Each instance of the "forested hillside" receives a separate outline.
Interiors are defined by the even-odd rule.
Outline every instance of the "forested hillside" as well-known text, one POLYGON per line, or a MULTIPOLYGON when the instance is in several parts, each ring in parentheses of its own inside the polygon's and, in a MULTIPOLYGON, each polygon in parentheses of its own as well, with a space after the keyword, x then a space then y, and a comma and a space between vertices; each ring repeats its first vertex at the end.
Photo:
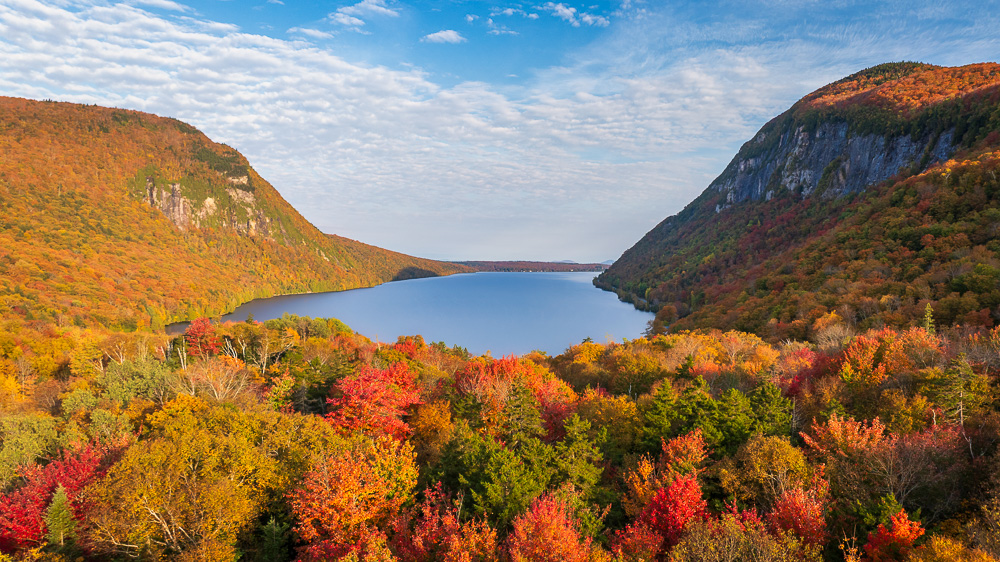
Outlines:
POLYGON ((0 97, 0 318, 68 325, 102 325, 127 330, 160 327, 173 321, 223 313, 248 300, 284 293, 346 289, 375 285, 389 280, 467 271, 463 266, 415 258, 320 232, 303 218, 233 148, 214 143, 196 129, 179 121, 138 112, 62 103, 0 97))
POLYGON ((893 63, 867 69, 814 92, 762 128, 704 193, 677 215, 662 221, 595 282, 644 308, 658 310, 657 328, 728 327, 752 332, 775 341, 788 337, 807 338, 816 319, 831 311, 862 328, 883 326, 906 327, 920 321, 929 303, 938 324, 995 325, 1000 304, 1000 180, 1000 64, 980 64, 950 69, 915 63, 893 63))
POLYGON ((997 393, 1000 345, 999 331, 937 333, 934 326, 855 333, 832 313, 815 325, 818 341, 769 344, 749 333, 711 331, 674 334, 606 344, 583 342, 552 358, 536 352, 519 358, 472 357, 462 349, 403 336, 394 344, 372 342, 337 321, 287 316, 279 320, 215 325, 201 318, 174 340, 148 334, 53 328, 46 334, 0 335, 0 551, 18 560, 182 560, 623 561, 723 562, 728 561, 994 562, 1000 559, 1000 498, 997 393), (68 366, 53 376, 42 366, 65 361, 68 366), (41 345, 47 337, 57 337, 61 347, 41 345))

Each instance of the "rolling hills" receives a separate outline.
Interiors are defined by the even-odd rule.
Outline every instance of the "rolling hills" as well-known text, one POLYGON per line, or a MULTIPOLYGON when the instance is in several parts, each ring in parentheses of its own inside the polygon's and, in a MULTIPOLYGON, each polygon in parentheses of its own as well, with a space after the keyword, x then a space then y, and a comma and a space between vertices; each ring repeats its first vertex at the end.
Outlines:
POLYGON ((753 332, 772 339, 809 337, 814 321, 831 312, 860 327, 909 326, 922 321, 928 304, 937 323, 992 326, 1000 314, 1000 180, 1000 64, 978 64, 953 68, 914 63, 889 63, 861 71, 809 94, 766 125, 742 148, 716 180, 681 212, 659 223, 594 282, 642 308, 657 310, 657 328, 682 329, 700 327, 731 328, 753 332))
POLYGON ((469 271, 462 266, 411 257, 319 231, 299 214, 232 148, 215 142, 182 121, 134 111, 43 101, 0 97, 0 265, 0 317, 67 325, 104 325, 118 329, 157 328, 169 322, 219 314, 252 299, 286 293, 351 289, 399 279, 469 271))

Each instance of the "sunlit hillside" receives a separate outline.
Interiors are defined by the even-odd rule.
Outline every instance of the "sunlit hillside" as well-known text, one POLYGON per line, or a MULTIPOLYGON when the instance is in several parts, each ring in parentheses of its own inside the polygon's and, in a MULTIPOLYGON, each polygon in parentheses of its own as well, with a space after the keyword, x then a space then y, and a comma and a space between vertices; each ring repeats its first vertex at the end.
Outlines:
POLYGON ((60 325, 96 323, 126 329, 160 327, 169 322, 222 313, 250 299, 284 293, 346 289, 373 285, 390 280, 467 271, 461 266, 415 258, 318 231, 294 209, 232 148, 212 142, 203 134, 181 121, 138 112, 72 104, 0 98, 0 266, 0 316, 45 321, 60 325))

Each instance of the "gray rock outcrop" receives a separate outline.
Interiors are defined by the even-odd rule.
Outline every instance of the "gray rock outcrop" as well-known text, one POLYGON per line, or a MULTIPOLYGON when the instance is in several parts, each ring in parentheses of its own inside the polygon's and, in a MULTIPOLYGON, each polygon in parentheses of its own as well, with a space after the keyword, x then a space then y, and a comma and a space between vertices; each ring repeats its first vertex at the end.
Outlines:
POLYGON ((908 135, 889 137, 872 134, 851 136, 847 123, 824 122, 810 133, 802 126, 784 130, 766 127, 753 138, 709 187, 725 195, 725 201, 716 205, 716 213, 736 203, 751 200, 769 200, 777 189, 787 189, 805 196, 815 193, 825 197, 834 197, 861 190, 888 179, 917 162, 926 165, 946 160, 955 152, 952 131, 915 140, 908 135), (768 148, 754 151, 754 145, 765 145, 776 134, 781 137, 768 148), (744 156, 749 152, 757 155, 750 157, 744 156))

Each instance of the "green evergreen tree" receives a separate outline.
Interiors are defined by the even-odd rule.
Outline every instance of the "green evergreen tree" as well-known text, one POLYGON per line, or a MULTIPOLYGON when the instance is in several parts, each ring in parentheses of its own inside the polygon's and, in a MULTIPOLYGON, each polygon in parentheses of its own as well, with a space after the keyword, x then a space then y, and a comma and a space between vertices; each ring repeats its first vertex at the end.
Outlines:
POLYGON ((754 418, 754 432, 766 435, 777 435, 790 436, 792 431, 792 423, 793 405, 792 401, 783 395, 781 389, 771 382, 765 382, 755 388, 747 395, 751 411, 754 418))
POLYGON ((455 425, 454 436, 445 449, 442 459, 428 481, 439 480, 451 489, 464 493, 471 514, 484 517, 496 528, 507 529, 515 517, 527 510, 532 500, 539 496, 552 482, 555 472, 552 448, 535 437, 525 439, 518 447, 509 447, 475 431, 463 419, 455 425))
POLYGON ((290 559, 289 550, 289 531, 291 527, 290 523, 286 522, 279 522, 276 518, 272 516, 266 525, 260 527, 262 535, 260 546, 257 554, 256 559, 261 561, 276 562, 283 562, 290 559))
POLYGON ((654 453, 659 451, 661 446, 661 439, 668 439, 674 435, 674 426, 677 420, 675 409, 677 395, 670 380, 663 380, 654 394, 651 402, 642 412, 643 423, 642 432, 642 438, 643 448, 648 452, 654 453))
POLYGON ((749 400, 743 393, 736 389, 729 389, 722 395, 718 401, 716 424, 720 438, 718 449, 727 454, 734 454, 739 447, 750 438, 755 426, 755 421, 749 400))
POLYGON ((540 436, 544 433, 539 402, 528 388, 522 384, 516 383, 511 390, 511 394, 504 405, 503 414, 503 431, 510 444, 516 445, 531 438, 540 436))
POLYGON ((680 424, 675 427, 675 433, 671 437, 688 433, 696 429, 701 429, 706 443, 710 448, 715 449, 724 440, 718 424, 719 410, 719 404, 712 396, 708 384, 701 376, 697 376, 691 385, 685 389, 676 402, 674 411, 680 424))
POLYGON ((562 483, 570 483, 586 497, 590 495, 592 489, 600 480, 603 469, 600 465, 603 457, 598 447, 589 436, 591 428, 590 422, 580 418, 577 414, 573 414, 564 424, 566 436, 554 445, 554 461, 556 468, 556 479, 562 483))
POLYGON ((76 522, 74 518, 72 508, 64 487, 60 484, 54 494, 45 516, 45 522, 47 530, 47 538, 50 545, 61 548, 72 542, 76 536, 76 522))

